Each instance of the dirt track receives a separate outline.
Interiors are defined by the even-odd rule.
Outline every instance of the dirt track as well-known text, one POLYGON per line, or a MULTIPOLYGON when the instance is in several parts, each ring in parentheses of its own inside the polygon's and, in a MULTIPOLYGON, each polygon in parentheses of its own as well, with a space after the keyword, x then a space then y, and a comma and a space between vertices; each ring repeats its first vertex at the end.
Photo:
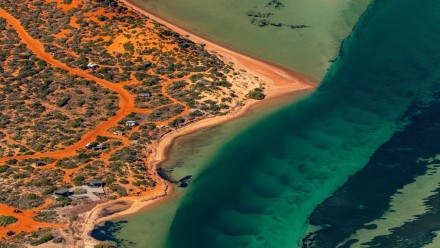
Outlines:
POLYGON ((49 227, 56 228, 61 228, 67 226, 63 223, 50 223, 38 222, 33 219, 37 212, 51 204, 52 200, 46 199, 44 204, 39 207, 29 210, 24 210, 20 213, 14 213, 15 208, 4 204, 0 204, 0 215, 12 216, 18 219, 17 222, 5 227, 0 226, 0 237, 5 237, 8 231, 13 231, 17 234, 21 232, 30 232, 39 230, 41 228, 45 228, 49 227))
MULTIPOLYGON (((0 158, 0 162, 4 162, 14 159, 26 159, 48 157, 58 160, 67 157, 76 155, 78 149, 84 148, 86 144, 94 141, 98 135, 111 137, 107 130, 112 127, 117 126, 119 121, 132 112, 143 113, 151 113, 154 109, 140 109, 135 107, 135 97, 122 87, 125 85, 138 83, 134 81, 116 84, 110 82, 93 76, 82 70, 70 67, 53 58, 50 53, 45 52, 43 44, 38 40, 31 37, 21 25, 21 22, 0 7, 0 17, 6 19, 8 23, 12 25, 21 39, 34 54, 39 58, 54 66, 65 70, 80 77, 91 80, 108 89, 117 93, 119 100, 119 109, 114 116, 99 124, 92 130, 84 135, 77 143, 62 150, 42 153, 36 153, 32 155, 14 156, 0 158)), ((64 227, 65 224, 42 223, 34 221, 33 218, 36 214, 36 212, 46 207, 51 203, 51 199, 46 199, 45 204, 35 209, 25 210, 21 214, 13 213, 14 208, 0 203, 0 215, 7 215, 16 217, 19 221, 9 226, 0 228, 0 237, 5 237, 7 231, 11 230, 17 233, 24 231, 29 232, 38 230, 39 228, 50 227, 64 227)), ((161 125, 182 115, 188 113, 188 107, 176 99, 172 98, 165 90, 169 82, 162 84, 162 94, 172 100, 173 104, 179 103, 186 107, 182 113, 173 117, 166 121, 156 123, 161 125)), ((112 151, 108 154, 103 154, 103 159, 108 159, 110 154, 131 144, 127 138, 119 136, 115 138, 122 139, 123 145, 112 151)), ((86 165, 82 165, 74 169, 63 169, 66 173, 64 180, 70 184, 70 175, 86 165)), ((53 168, 55 162, 42 168, 47 169, 53 168)), ((151 176, 156 180, 160 180, 153 171, 151 176)), ((9 141, 16 144, 20 144, 18 141, 10 140, 9 136, 6 137, 9 141)), ((163 191, 162 187, 157 187, 158 191, 163 191)))
MULTIPOLYGON (((123 85, 137 84, 133 81, 116 84, 95 77, 81 70, 70 67, 53 58, 50 54, 45 52, 41 42, 32 38, 21 25, 19 20, 0 8, 0 16, 6 19, 15 29, 24 43, 41 59, 52 65, 89 80, 92 80, 104 87, 117 93, 119 98, 119 109, 114 116, 98 125, 92 130, 86 134, 75 144, 59 151, 43 153, 38 153, 31 155, 0 158, 0 163, 13 159, 18 159, 48 157, 59 159, 75 155, 77 149, 83 148, 88 143, 94 141, 98 135, 121 139, 123 143, 122 148, 132 144, 126 137, 113 137, 106 131, 113 126, 117 126, 119 121, 131 112, 142 113, 150 113, 155 109, 140 109, 135 107, 134 96, 124 89, 123 85)), ((158 163, 164 159, 167 148, 177 136, 210 126, 217 125, 231 119, 236 118, 243 114, 247 108, 243 108, 234 115, 222 116, 201 121, 171 133, 161 138, 160 142, 154 142, 153 154, 145 162, 153 180, 157 182, 156 187, 149 191, 145 192, 139 197, 124 197, 120 200, 132 202, 132 207, 114 216, 108 217, 109 219, 138 211, 147 205, 162 199, 170 193, 172 189, 169 184, 158 176, 155 169, 158 163)), ((214 50, 221 54, 226 58, 242 68, 246 69, 270 82, 268 95, 273 97, 293 92, 313 88, 306 84, 311 81, 299 75, 286 73, 285 71, 270 65, 228 50, 199 38, 191 34, 191 38, 207 44, 207 48, 214 50)), ((95 207, 86 217, 87 223, 81 228, 85 231, 82 236, 83 240, 93 243, 95 242, 87 235, 97 221, 100 209, 108 203, 104 203, 95 207)), ((188 107, 167 93, 166 88, 171 82, 166 80, 162 84, 161 94, 172 100, 172 104, 178 103, 185 107, 183 112, 165 121, 155 123, 163 126, 172 120, 188 113, 188 107)), ((100 159, 106 161, 114 149, 108 154, 103 154, 100 159)), ((69 170, 63 169, 67 175, 71 175, 75 169, 69 170)), ((167 26, 177 30, 180 30, 167 22, 167 26)), ((187 33, 179 31, 182 35, 187 33)), ((117 149, 122 149, 120 145, 117 149)), ((132 7, 137 8, 129 4, 132 7)))
MULTIPOLYGON (((135 97, 123 88, 123 86, 131 83, 134 84, 137 82, 130 82, 122 84, 115 84, 105 80, 93 76, 82 70, 70 67, 53 58, 51 54, 44 51, 44 46, 40 41, 31 37, 21 25, 19 20, 18 20, 0 7, 0 16, 6 19, 8 23, 12 25, 28 48, 34 52, 37 57, 56 67, 63 69, 73 74, 95 82, 104 87, 117 93, 119 98, 119 109, 114 116, 110 118, 106 121, 99 124, 92 130, 84 135, 77 143, 62 150, 43 153, 36 153, 32 155, 28 155, 0 158, 0 162, 4 162, 13 159, 20 159, 39 158, 43 156, 58 159, 75 155, 77 150, 85 147, 86 144, 94 141, 98 135, 108 135, 107 131, 110 127, 117 126, 119 121, 132 112, 145 113, 151 113, 152 110, 146 109, 139 109, 135 107, 135 97)), ((175 103, 179 103, 185 106, 186 105, 168 95, 165 89, 167 84, 163 84, 162 94, 171 99, 175 103)), ((189 109, 186 106, 184 111, 180 116, 186 113, 189 109)), ((179 116, 176 116, 166 121, 169 121, 179 116)), ((156 122, 159 124, 164 124, 164 122, 156 122)))

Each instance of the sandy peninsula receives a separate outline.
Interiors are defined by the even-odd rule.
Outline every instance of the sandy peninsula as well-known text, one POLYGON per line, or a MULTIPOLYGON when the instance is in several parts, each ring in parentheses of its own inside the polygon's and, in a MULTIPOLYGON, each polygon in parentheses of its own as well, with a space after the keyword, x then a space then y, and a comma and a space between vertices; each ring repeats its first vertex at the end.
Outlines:
POLYGON ((82 246, 87 247, 92 247, 99 242, 90 236, 91 232, 97 224, 114 219, 133 214, 151 205, 159 203, 172 193, 173 187, 169 182, 161 178, 157 173, 157 168, 161 163, 167 159, 168 150, 176 138, 206 128, 216 126, 239 117, 246 113, 249 108, 257 103, 263 103, 268 100, 302 91, 308 91, 312 90, 316 87, 317 83, 305 76, 282 67, 254 58, 224 47, 188 31, 143 9, 132 2, 125 0, 120 0, 135 10, 164 25, 194 42, 204 44, 207 50, 215 53, 226 62, 232 62, 237 69, 245 70, 249 73, 257 76, 265 82, 265 93, 267 96, 264 101, 251 100, 247 100, 240 106, 233 110, 227 115, 209 118, 190 124, 169 133, 160 138, 156 145, 152 156, 150 156, 150 161, 145 161, 149 168, 148 169, 153 173, 152 177, 157 183, 155 188, 139 196, 134 196, 124 197, 111 201, 96 205, 92 210, 83 214, 82 218, 84 223, 79 222, 73 223, 73 230, 81 230, 82 241, 77 241, 69 240, 67 245, 80 245, 76 242, 83 242, 82 246), (110 207, 118 208, 118 204, 123 206, 120 211, 103 217, 101 213, 110 207))

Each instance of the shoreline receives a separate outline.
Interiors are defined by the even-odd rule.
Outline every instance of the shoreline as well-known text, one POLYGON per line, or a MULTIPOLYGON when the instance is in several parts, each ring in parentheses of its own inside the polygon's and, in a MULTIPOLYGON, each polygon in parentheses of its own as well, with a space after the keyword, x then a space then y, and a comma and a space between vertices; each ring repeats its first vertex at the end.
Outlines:
POLYGON ((293 91, 276 94, 266 97, 263 101, 251 100, 248 101, 236 111, 227 115, 207 118, 173 131, 166 134, 159 140, 155 149, 148 169, 152 171, 152 176, 157 182, 156 187, 140 196, 131 196, 123 197, 113 200, 104 202, 97 205, 84 216, 85 222, 79 223, 83 225, 82 230, 81 237, 84 243, 85 247, 92 247, 100 242, 92 237, 91 233, 96 226, 107 221, 111 221, 120 218, 136 214, 140 212, 156 206, 174 196, 173 191, 173 184, 159 176, 157 173, 157 168, 168 159, 169 151, 175 140, 180 137, 186 135, 202 130, 224 124, 225 123, 237 119, 241 117, 254 107, 265 104, 269 101, 284 97, 291 96, 298 98, 310 92, 310 89, 302 89, 293 91), (131 206, 122 211, 101 217, 101 212, 108 207, 121 202, 131 206))
MULTIPOLYGON (((166 19, 155 14, 149 10, 131 0, 118 0, 120 1, 134 10, 163 25, 193 42, 200 44, 204 44, 206 50, 219 56, 225 63, 229 62, 233 62, 235 67, 239 69, 244 69, 254 75, 271 82, 269 85, 275 85, 279 87, 288 87, 295 83, 303 85, 308 85, 312 88, 316 88, 319 82, 315 79, 289 68, 265 60, 216 42, 190 31, 186 29, 174 22, 166 19)), ((270 88, 269 91, 264 93, 270 94, 270 88)))
POLYGON ((153 148, 153 152, 146 163, 152 174, 151 176, 158 184, 152 189, 139 196, 133 196, 123 197, 98 204, 90 211, 84 213, 83 222, 74 222, 73 225, 81 225, 82 233, 80 233, 84 247, 92 247, 100 242, 90 235, 96 225, 108 221, 137 213, 147 208, 161 203, 173 195, 173 185, 158 175, 156 170, 161 163, 167 160, 169 151, 176 138, 207 128, 217 126, 229 121, 239 118, 248 112, 254 105, 264 104, 268 101, 285 96, 312 91, 318 85, 313 80, 301 74, 280 66, 251 57, 234 50, 226 48, 220 45, 196 35, 170 22, 151 13, 129 0, 121 0, 121 2, 138 12, 163 25, 196 43, 204 43, 206 51, 213 52, 222 59, 225 63, 232 62, 234 67, 245 70, 251 74, 257 76, 265 81, 265 90, 266 98, 261 101, 248 99, 244 99, 242 105, 235 108, 229 113, 223 116, 210 117, 190 124, 175 130, 166 134, 159 139, 153 148), (123 202, 131 207, 104 217, 99 216, 102 211, 116 202, 123 202))

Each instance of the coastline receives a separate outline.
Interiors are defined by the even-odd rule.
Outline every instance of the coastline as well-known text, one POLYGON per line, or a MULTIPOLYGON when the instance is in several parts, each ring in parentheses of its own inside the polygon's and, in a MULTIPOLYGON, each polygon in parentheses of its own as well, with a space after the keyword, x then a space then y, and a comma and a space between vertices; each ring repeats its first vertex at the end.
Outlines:
POLYGON ((158 140, 154 147, 153 152, 146 164, 152 173, 152 178, 158 183, 155 187, 139 196, 129 196, 101 203, 97 205, 90 211, 85 213, 83 217, 84 222, 74 222, 72 226, 80 225, 82 230, 81 237, 84 247, 92 247, 99 243, 91 235, 92 230, 100 223, 136 213, 146 208, 161 203, 173 195, 173 185, 160 177, 157 173, 157 169, 160 164, 167 159, 169 149, 176 138, 188 134, 207 128, 220 125, 224 123, 241 117, 253 106, 257 104, 263 104, 269 100, 306 91, 311 91, 318 85, 312 79, 283 67, 248 56, 236 51, 224 47, 194 34, 145 10, 128 0, 122 0, 120 1, 142 14, 166 26, 174 31, 196 43, 203 43, 207 51, 216 53, 224 62, 232 62, 237 69, 242 69, 262 79, 266 82, 265 89, 266 98, 261 101, 245 99, 242 106, 238 106, 227 115, 207 118, 188 125, 166 134, 158 140), (101 218, 100 214, 105 208, 122 202, 131 206, 126 209, 101 218))
MULTIPOLYGON (((159 16, 144 8, 132 0, 120 0, 120 1, 134 10, 165 26, 186 38, 198 44, 204 44, 207 51, 217 53, 224 62, 233 62, 235 67, 241 69, 245 69, 249 72, 263 79, 271 82, 271 85, 277 85, 277 87, 284 87, 289 88, 293 83, 306 84, 314 88, 318 85, 317 79, 304 75, 291 69, 262 59, 223 45, 190 31, 180 26, 174 22, 159 16)), ((268 94, 270 94, 270 89, 265 89, 268 94)))

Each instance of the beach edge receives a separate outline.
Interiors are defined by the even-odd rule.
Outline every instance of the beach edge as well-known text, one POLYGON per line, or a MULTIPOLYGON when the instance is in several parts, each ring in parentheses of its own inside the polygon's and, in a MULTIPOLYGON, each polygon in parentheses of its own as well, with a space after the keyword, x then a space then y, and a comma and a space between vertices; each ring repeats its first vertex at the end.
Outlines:
MULTIPOLYGON (((245 55, 239 52, 222 46, 182 28, 154 14, 129 0, 119 0, 134 10, 167 27, 194 42, 204 44, 207 51, 216 53, 224 62, 233 62, 236 69, 243 69, 253 75, 257 76, 266 82, 265 92, 267 96, 264 100, 260 101, 249 99, 245 99, 242 105, 238 106, 226 115, 222 116, 210 117, 190 124, 166 134, 159 139, 157 144, 150 159, 146 164, 150 165, 148 169, 152 172, 152 176, 157 182, 156 187, 140 196, 128 196, 98 204, 91 210, 84 214, 84 222, 74 221, 71 226, 81 226, 82 233, 80 235, 85 247, 93 247, 101 242, 92 237, 91 234, 97 225, 104 222, 135 214, 139 212, 162 202, 172 196, 173 191, 173 187, 171 183, 160 177, 157 173, 157 169, 162 163, 168 159, 169 150, 176 138, 186 135, 208 128, 220 125, 241 117, 247 113, 250 108, 258 104, 263 104, 271 100, 285 96, 297 94, 303 92, 311 92, 316 88, 317 84, 313 79, 289 69, 245 55), (100 217, 100 214, 105 208, 121 202, 127 203, 130 207, 124 210, 105 217, 100 217)), ((65 234, 68 241, 73 236, 65 234)))

